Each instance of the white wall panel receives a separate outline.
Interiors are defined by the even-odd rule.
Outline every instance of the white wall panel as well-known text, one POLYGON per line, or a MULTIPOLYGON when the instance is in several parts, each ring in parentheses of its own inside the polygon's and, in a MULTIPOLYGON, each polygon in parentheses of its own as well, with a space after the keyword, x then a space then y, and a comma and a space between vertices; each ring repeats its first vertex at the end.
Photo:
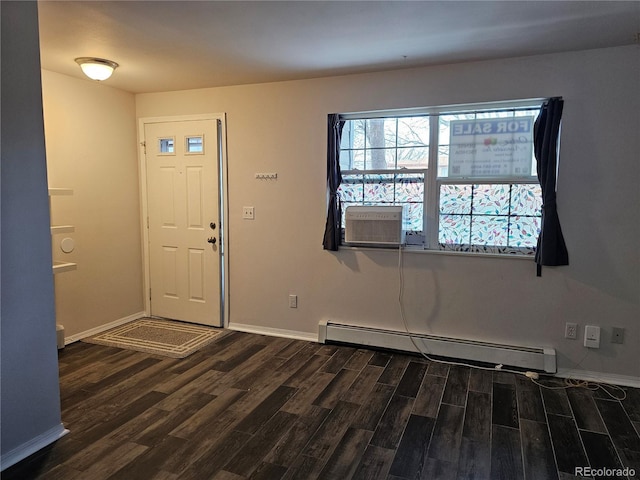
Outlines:
POLYGON ((572 264, 567 267, 543 269, 542 278, 535 277, 534 261, 430 254, 406 254, 404 258, 405 287, 404 304, 409 325, 415 331, 506 343, 545 345, 557 348, 560 368, 575 368, 639 376, 635 347, 640 336, 640 265, 636 240, 640 235, 640 212, 630 206, 640 204, 638 151, 640 98, 637 87, 640 65, 635 46, 287 82, 136 95, 137 114, 142 117, 223 111, 227 113, 231 323, 307 333, 316 332, 320 319, 331 319, 382 328, 403 329, 398 302, 398 252, 372 250, 324 252, 321 245, 326 213, 326 117, 332 113, 559 96, 565 99, 557 205, 572 264), (621 346, 604 341, 600 350, 585 351, 580 342, 564 340, 564 322, 587 324, 626 327, 629 341, 621 346), (255 220, 242 220, 242 206, 255 206, 255 220), (278 172, 277 181, 255 179, 256 172, 278 172), (288 294, 298 294, 299 308, 288 308, 288 294))

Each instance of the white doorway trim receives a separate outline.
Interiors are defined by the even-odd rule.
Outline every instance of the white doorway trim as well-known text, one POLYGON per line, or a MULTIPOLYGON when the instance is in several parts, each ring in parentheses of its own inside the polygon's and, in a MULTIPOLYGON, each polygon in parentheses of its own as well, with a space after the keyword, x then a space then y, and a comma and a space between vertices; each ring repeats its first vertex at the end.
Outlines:
POLYGON ((148 213, 147 170, 145 150, 145 124, 202 120, 213 120, 218 122, 219 166, 219 215, 220 221, 219 230, 221 251, 220 272, 220 287, 221 323, 224 328, 228 327, 229 317, 229 254, 227 221, 228 217, 228 188, 226 134, 226 113, 212 113, 205 114, 153 117, 140 118, 138 122, 138 160, 140 196, 143 266, 143 292, 145 315, 150 315, 151 311, 150 287, 149 236, 147 225, 148 213))

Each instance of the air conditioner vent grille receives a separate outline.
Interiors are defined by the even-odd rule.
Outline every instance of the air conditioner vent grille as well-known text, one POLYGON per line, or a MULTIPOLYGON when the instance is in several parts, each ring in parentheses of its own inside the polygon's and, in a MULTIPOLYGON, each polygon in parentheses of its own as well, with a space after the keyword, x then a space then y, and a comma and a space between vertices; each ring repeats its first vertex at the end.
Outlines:
POLYGON ((345 212, 345 243, 355 245, 378 246, 397 246, 404 243, 404 232, 402 228, 403 222, 403 206, 349 206, 345 212))

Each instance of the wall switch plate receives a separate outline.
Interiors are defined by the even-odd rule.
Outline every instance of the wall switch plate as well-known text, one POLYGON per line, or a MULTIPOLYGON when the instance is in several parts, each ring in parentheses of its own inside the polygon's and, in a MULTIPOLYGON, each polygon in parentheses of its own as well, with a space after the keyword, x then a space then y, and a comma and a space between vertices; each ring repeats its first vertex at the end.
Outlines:
POLYGON ((244 206, 242 209, 242 218, 244 219, 253 220, 255 217, 254 207, 252 206, 244 206))
POLYGON ((574 341, 577 337, 577 323, 567 322, 565 325, 565 338, 570 339, 574 339, 574 341))
POLYGON ((613 327, 612 330, 611 343, 613 343, 622 344, 624 339, 624 328, 618 327, 613 327))
POLYGON ((297 308, 297 295, 289 295, 289 307, 292 308, 297 308))
POLYGON ((600 348, 600 326, 595 326, 587 325, 585 327, 584 346, 591 348, 600 348))

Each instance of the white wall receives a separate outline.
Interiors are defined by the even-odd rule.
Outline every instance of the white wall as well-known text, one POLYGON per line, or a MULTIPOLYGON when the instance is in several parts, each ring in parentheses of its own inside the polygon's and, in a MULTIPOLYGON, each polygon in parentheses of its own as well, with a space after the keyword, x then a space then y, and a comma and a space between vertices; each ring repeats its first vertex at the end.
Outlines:
POLYGON ((46 166, 42 110, 37 13, 36 2, 2 2, 0 6, 2 25, 1 122, 2 126, 1 195, 2 240, 1 245, 1 374, 1 417, 0 468, 4 469, 64 434, 60 416, 53 282, 46 166))
POLYGON ((42 70, 44 118, 49 182, 50 187, 73 189, 73 196, 52 196, 52 222, 57 225, 74 225, 75 232, 55 235, 53 239, 53 255, 56 260, 77 263, 77 270, 55 275, 57 323, 64 325, 66 337, 72 337, 144 311, 142 282, 141 231, 134 95, 101 83, 42 70), (67 255, 60 248, 60 241, 67 236, 73 238, 77 248, 67 255))
POLYGON ((559 212, 572 264, 566 268, 544 268, 542 277, 537 279, 532 261, 408 253, 405 257, 405 307, 412 330, 526 345, 549 345, 557 348, 560 368, 639 377, 637 349, 640 344, 640 265, 636 243, 640 232, 638 142, 640 99, 637 88, 640 69, 637 46, 300 81, 136 95, 137 117, 218 112, 227 112, 229 194, 230 322, 313 334, 322 318, 397 329, 402 328, 397 300, 398 282, 397 253, 388 251, 322 251, 321 243, 326 213, 326 115, 330 113, 554 96, 565 97, 558 198, 559 212), (578 322, 580 335, 586 323, 603 326, 602 349, 586 350, 579 341, 563 339, 566 321, 578 322), (625 345, 610 344, 610 326, 626 328, 625 345), (255 221, 241 220, 241 208, 246 205, 255 205, 255 221), (278 181, 255 180, 255 172, 278 172, 278 181), (299 308, 288 309, 287 296, 291 293, 299 295, 299 308))

